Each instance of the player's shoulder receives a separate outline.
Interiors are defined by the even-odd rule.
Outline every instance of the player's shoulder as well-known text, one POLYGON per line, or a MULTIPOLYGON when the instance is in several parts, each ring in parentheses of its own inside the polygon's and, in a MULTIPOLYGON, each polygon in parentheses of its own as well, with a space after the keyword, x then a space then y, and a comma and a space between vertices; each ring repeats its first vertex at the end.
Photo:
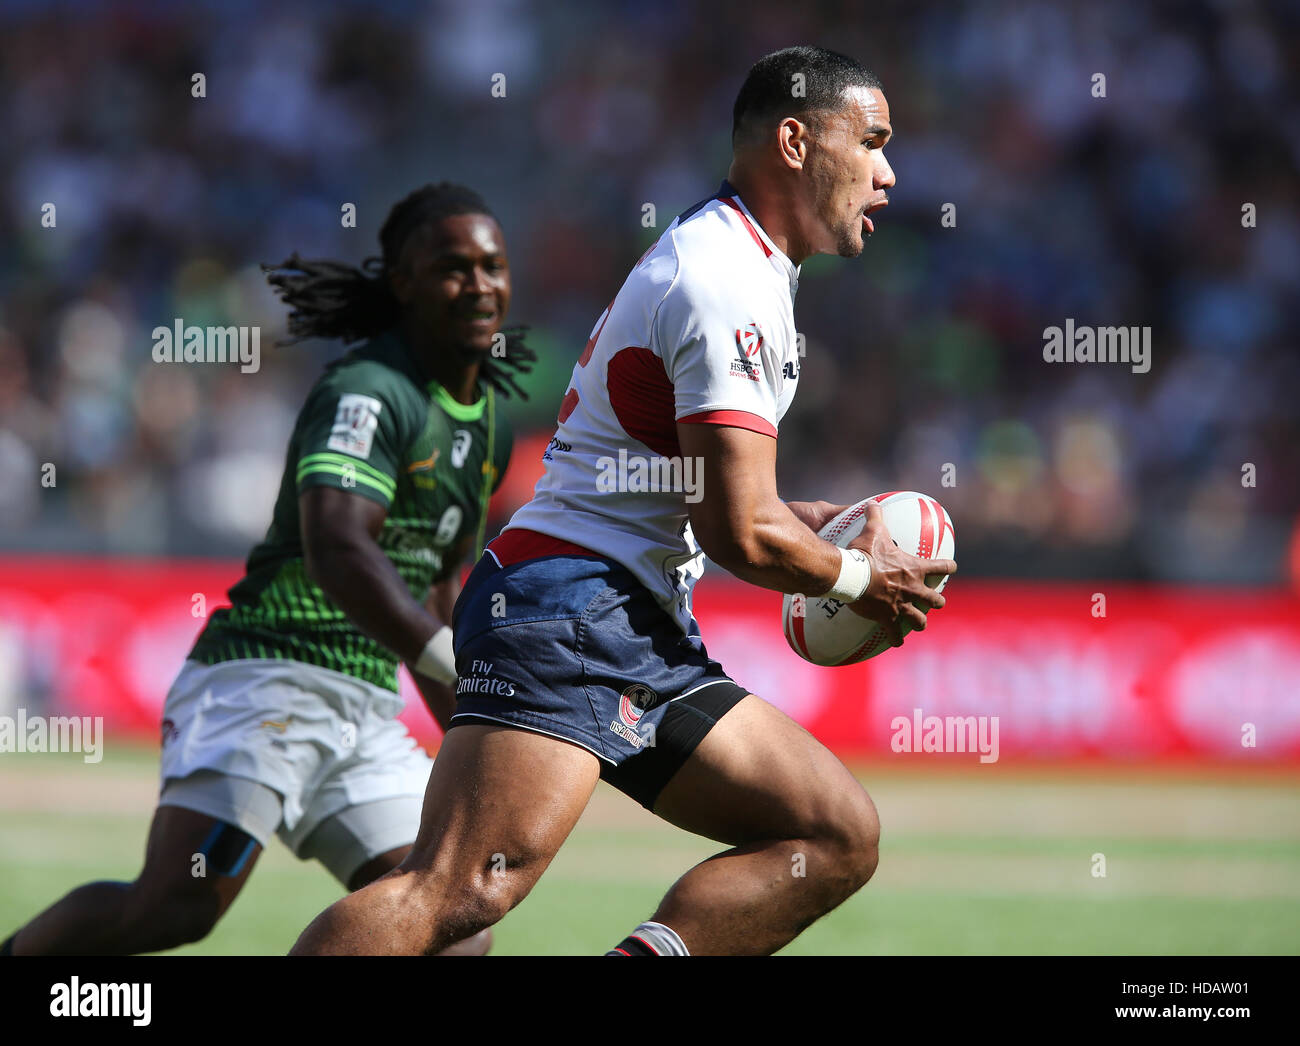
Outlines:
POLYGON ((422 408, 422 402, 427 396, 399 337, 393 332, 386 332, 359 345, 329 365, 319 378, 313 392, 326 396, 337 394, 366 395, 401 408, 422 408))
POLYGON ((679 215, 635 265, 615 298, 616 323, 634 323, 638 329, 648 322, 651 338, 662 337, 675 344, 683 329, 720 320, 730 325, 767 315, 773 304, 771 268, 764 268, 764 255, 727 214, 728 202, 716 196, 700 202, 679 215))
POLYGON ((747 307, 765 302, 771 297, 770 279, 762 266, 762 255, 745 248, 752 246, 740 240, 723 210, 723 201, 710 200, 683 220, 679 219, 664 237, 671 260, 672 277, 663 284, 663 300, 666 305, 695 312, 720 309, 730 314, 739 304, 747 307))
POLYGON ((725 181, 718 194, 691 207, 675 220, 665 237, 676 261, 677 278, 675 284, 687 284, 686 290, 690 294, 694 282, 703 278, 709 286, 725 289, 732 295, 767 295, 774 272, 768 258, 771 252, 750 219, 735 200, 734 192, 725 181))

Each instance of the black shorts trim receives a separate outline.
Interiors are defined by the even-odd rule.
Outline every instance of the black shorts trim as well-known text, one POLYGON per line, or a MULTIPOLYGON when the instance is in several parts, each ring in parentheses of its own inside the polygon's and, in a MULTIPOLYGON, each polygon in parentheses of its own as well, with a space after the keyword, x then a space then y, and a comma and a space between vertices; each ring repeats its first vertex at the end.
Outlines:
POLYGON ((720 679, 672 701, 664 715, 651 745, 617 765, 602 763, 601 778, 651 811, 663 789, 720 719, 750 692, 729 679, 720 679))
POLYGON ((654 744, 617 765, 587 745, 570 736, 520 722, 477 713, 457 713, 451 720, 449 727, 474 724, 500 726, 538 734, 576 745, 592 753, 600 760, 602 778, 652 812, 660 793, 717 722, 750 692, 727 678, 701 686, 687 695, 671 701, 655 736, 654 744))

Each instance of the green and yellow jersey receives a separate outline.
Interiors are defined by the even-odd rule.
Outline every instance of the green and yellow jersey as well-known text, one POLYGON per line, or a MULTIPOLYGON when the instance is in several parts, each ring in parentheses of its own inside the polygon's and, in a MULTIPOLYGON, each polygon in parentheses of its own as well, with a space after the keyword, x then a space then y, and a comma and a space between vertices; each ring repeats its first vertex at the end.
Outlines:
POLYGON ((423 601, 431 584, 456 570, 455 551, 467 535, 478 535, 490 495, 505 473, 513 439, 493 389, 481 381, 479 399, 472 406, 456 402, 440 384, 425 379, 395 330, 370 340, 330 366, 313 388, 297 420, 289 443, 284 474, 267 536, 248 556, 245 576, 228 592, 232 607, 215 610, 189 656, 207 664, 240 659, 285 658, 339 671, 388 689, 397 690, 397 655, 357 630, 345 615, 305 573, 300 530, 299 495, 310 486, 331 486, 372 499, 388 509, 378 543, 407 584, 414 599, 423 601))

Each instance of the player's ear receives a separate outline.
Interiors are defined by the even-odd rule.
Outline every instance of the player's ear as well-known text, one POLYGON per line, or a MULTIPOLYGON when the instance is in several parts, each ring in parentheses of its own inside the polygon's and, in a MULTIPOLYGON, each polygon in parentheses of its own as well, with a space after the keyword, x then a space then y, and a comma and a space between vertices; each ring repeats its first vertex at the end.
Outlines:
POLYGON ((405 307, 415 298, 416 275, 424 266, 427 260, 424 254, 427 233, 427 229, 421 229, 408 236, 402 245, 395 262, 388 275, 389 286, 396 300, 405 307))
POLYGON ((778 125, 777 132, 778 148, 781 158, 785 165, 793 169, 802 169, 806 161, 810 128, 807 124, 794 117, 787 117, 778 125))
POLYGON ((387 278, 390 290, 399 303, 403 305, 408 304, 411 298, 411 279, 410 266, 405 259, 401 259, 395 267, 389 271, 387 278))

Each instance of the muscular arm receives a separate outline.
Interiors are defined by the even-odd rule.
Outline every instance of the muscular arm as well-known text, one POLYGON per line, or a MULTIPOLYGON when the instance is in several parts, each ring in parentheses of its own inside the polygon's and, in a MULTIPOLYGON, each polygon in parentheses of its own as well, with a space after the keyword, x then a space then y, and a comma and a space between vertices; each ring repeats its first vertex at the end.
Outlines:
POLYGON ((676 426, 683 455, 702 463, 702 499, 689 505, 692 530, 709 557, 744 581, 776 591, 820 595, 831 589, 839 575, 842 559, 834 546, 818 537, 779 498, 776 487, 776 440, 764 434, 729 426, 687 423, 676 426))
MULTIPOLYGON (((714 561, 748 583, 783 592, 824 596, 835 584, 842 566, 837 547, 818 537, 809 525, 827 521, 825 503, 795 503, 794 511, 777 496, 775 470, 777 441, 770 436, 740 428, 707 424, 677 424, 681 453, 702 463, 703 487, 700 501, 688 503, 692 528, 702 548, 714 561)), ((924 630, 926 617, 913 600, 935 608, 943 607, 945 599, 924 583, 926 575, 955 573, 956 564, 949 560, 924 560, 901 551, 890 539, 877 505, 869 507, 862 533, 850 543, 870 555, 873 569, 868 590, 850 608, 861 615, 880 622, 897 646, 902 644, 899 616, 906 616, 916 630, 924 630)))
MULTIPOLYGON (((432 584, 424 602, 424 608, 440 622, 450 626, 453 607, 461 589, 461 565, 470 548, 472 537, 467 537, 448 559, 450 565, 447 575, 432 584)), ((414 664, 408 661, 407 667, 428 708, 441 729, 446 732, 455 709, 456 700, 453 688, 428 677, 416 671, 414 664)))
POLYGON ((350 621, 364 634, 385 646, 407 662, 414 662, 443 623, 412 597, 407 585, 376 542, 387 513, 383 506, 367 497, 330 487, 316 486, 303 491, 299 500, 301 534, 306 572, 347 615, 350 621))

